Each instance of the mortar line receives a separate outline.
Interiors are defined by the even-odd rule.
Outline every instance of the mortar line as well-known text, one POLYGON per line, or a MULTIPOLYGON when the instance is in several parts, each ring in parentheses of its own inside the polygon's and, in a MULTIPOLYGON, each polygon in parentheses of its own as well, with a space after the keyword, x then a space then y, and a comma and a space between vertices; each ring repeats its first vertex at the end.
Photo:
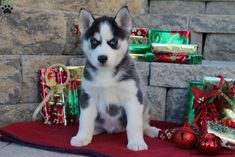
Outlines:
POLYGON ((151 61, 149 64, 149 71, 148 78, 147 81, 148 79, 147 85, 150 86, 151 73, 151 61))
POLYGON ((150 13, 150 5, 151 1, 149 0, 147 2, 147 8, 148 6, 147 10, 148 8, 147 13, 150 13))
POLYGON ((169 89, 170 88, 166 87, 166 91, 165 100, 165 114, 164 119, 166 122, 167 116, 167 96, 169 89))

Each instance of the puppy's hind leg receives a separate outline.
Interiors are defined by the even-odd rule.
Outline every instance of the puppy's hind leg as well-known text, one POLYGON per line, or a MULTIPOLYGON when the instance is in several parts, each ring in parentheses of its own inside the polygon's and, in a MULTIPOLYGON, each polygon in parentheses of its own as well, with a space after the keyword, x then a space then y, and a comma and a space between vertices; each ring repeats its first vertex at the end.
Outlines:
POLYGON ((104 132, 105 130, 103 128, 96 126, 94 129, 93 135, 98 135, 104 132))
POLYGON ((149 137, 154 138, 156 138, 158 136, 160 129, 152 126, 151 127, 149 123, 150 119, 149 110, 149 106, 146 106, 143 117, 144 125, 144 134, 149 137))
POLYGON ((158 136, 160 129, 155 127, 151 126, 149 124, 145 126, 144 129, 144 134, 149 137, 154 138, 156 138, 158 136))

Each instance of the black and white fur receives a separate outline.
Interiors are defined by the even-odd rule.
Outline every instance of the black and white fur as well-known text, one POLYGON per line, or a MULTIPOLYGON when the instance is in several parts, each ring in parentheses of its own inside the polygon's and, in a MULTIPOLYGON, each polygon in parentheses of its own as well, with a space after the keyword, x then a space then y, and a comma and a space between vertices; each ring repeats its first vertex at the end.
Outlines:
POLYGON ((114 18, 105 16, 95 19, 90 12, 84 9, 80 9, 79 21, 79 25, 82 36, 82 47, 86 57, 86 61, 82 86, 80 100, 81 109, 79 130, 76 136, 71 139, 71 145, 76 146, 81 146, 88 145, 91 141, 93 136, 103 132, 114 133, 122 132, 126 130, 128 139, 128 148, 135 151, 148 149, 147 145, 144 140, 143 135, 144 134, 150 137, 156 137, 158 133, 158 129, 149 125, 149 107, 144 103, 144 99, 139 77, 134 64, 128 53, 128 44, 129 34, 132 26, 130 14, 127 7, 122 7, 114 18))

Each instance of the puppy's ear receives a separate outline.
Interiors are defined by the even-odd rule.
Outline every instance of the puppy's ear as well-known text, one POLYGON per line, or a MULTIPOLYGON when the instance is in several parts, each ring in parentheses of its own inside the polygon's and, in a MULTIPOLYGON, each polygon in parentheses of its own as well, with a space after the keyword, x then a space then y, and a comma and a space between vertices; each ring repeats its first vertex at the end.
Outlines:
POLYGON ((115 20, 118 25, 118 26, 127 31, 130 32, 132 27, 131 15, 130 14, 127 6, 125 6, 121 8, 117 13, 114 19, 115 19, 115 20))
POLYGON ((81 9, 80 9, 78 21, 79 28, 82 34, 91 26, 95 19, 94 18, 91 13, 87 10, 83 8, 81 9))

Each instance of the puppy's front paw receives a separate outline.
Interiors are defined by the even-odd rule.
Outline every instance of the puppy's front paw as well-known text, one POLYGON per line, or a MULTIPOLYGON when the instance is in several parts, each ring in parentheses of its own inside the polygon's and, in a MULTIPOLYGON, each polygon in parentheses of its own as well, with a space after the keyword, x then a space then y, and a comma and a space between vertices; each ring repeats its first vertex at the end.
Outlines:
POLYGON ((92 138, 86 137, 75 136, 71 138, 73 139, 70 140, 70 144, 73 146, 77 146, 77 147, 81 146, 85 146, 89 144, 90 143, 92 138))
POLYGON ((128 148, 129 149, 135 151, 147 150, 148 148, 147 144, 143 141, 145 140, 132 140, 134 141, 129 141, 127 146, 128 148))

